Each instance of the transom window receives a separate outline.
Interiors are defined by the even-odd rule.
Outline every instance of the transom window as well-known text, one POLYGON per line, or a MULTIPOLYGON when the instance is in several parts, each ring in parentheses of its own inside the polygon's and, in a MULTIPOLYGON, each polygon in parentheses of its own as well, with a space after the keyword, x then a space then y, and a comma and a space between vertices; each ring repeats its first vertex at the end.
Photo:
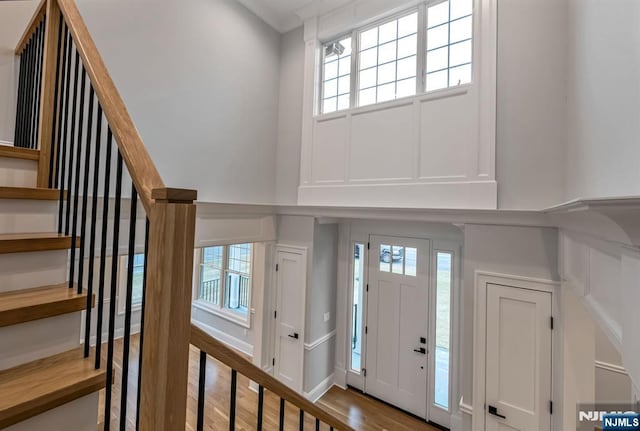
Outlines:
POLYGON ((321 102, 319 110, 322 114, 384 102, 417 94, 470 83, 472 79, 472 62, 473 0, 447 0, 438 2, 429 2, 395 17, 354 31, 349 35, 323 45, 321 102))
POLYGON ((236 245, 207 247, 202 249, 201 254, 198 293, 198 299, 208 305, 221 310, 229 311, 241 317, 248 318, 250 307, 250 290, 252 263, 252 244, 234 244, 236 245))

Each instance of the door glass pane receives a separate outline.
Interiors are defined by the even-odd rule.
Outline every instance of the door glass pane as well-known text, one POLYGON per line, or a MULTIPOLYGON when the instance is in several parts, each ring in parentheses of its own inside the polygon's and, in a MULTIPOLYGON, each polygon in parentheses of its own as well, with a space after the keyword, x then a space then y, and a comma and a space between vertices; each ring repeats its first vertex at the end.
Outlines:
POLYGON ((452 265, 452 254, 445 252, 436 252, 436 330, 435 353, 434 401, 436 405, 448 410, 449 406, 449 385, 450 343, 451 307, 452 265))
POLYGON ((380 244, 380 253, 379 257, 380 263, 380 272, 390 272, 391 262, 392 261, 391 254, 391 245, 380 244))
POLYGON ((412 247, 407 247, 405 250, 405 275, 410 276, 417 276, 416 266, 417 268, 417 249, 412 247))
POLYGON ((351 335, 351 369, 357 372, 361 372, 362 335, 363 305, 364 262, 364 244, 356 243, 353 250, 353 297, 351 335))
POLYGON ((399 246, 392 246, 392 272, 398 274, 403 274, 404 249, 403 247, 399 246))

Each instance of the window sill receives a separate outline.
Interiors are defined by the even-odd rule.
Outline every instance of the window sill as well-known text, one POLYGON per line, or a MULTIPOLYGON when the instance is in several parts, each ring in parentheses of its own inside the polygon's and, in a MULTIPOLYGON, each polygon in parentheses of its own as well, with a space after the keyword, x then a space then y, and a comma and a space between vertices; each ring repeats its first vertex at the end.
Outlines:
POLYGON ((396 107, 405 106, 416 102, 420 103, 467 94, 472 87, 471 83, 458 86, 441 89, 384 102, 358 107, 351 108, 339 111, 323 114, 315 115, 314 120, 318 122, 328 121, 346 117, 351 115, 355 115, 378 111, 396 107))
POLYGON ((251 309, 249 309, 246 319, 236 313, 211 305, 204 301, 200 300, 195 300, 192 302, 192 306, 205 312, 209 313, 243 327, 249 329, 251 328, 251 324, 250 319, 251 309))

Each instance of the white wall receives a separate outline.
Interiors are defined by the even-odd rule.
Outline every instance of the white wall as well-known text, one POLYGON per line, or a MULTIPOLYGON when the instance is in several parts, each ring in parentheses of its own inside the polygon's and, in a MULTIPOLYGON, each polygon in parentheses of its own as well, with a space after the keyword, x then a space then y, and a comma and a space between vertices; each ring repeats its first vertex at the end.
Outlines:
POLYGON ((17 86, 18 60, 14 54, 14 50, 31 18, 39 2, 34 0, 28 1, 0 1, 0 142, 13 142, 15 117, 17 86))
POLYGON ((569 0, 568 123, 569 124, 567 198, 616 196, 640 194, 640 122, 637 117, 640 110, 640 30, 640 3, 633 0, 569 0))
POLYGON ((279 55, 279 34, 237 2, 233 0, 195 0, 187 2, 175 0, 110 1, 78 0, 78 6, 135 123, 166 184, 170 186, 196 188, 201 201, 247 202, 273 202, 274 196, 278 103, 279 55))
POLYGON ((566 134, 566 17, 566 1, 550 0, 519 0, 515 1, 500 1, 498 9, 498 39, 497 126, 496 173, 498 184, 498 206, 502 209, 540 209, 563 202, 566 134))
POLYGON ((304 65, 304 50, 303 29, 300 27, 281 36, 280 77, 279 86, 278 131, 276 170, 276 197, 275 202, 281 204, 297 204, 297 190, 300 174, 300 156, 302 129, 302 100, 304 65))

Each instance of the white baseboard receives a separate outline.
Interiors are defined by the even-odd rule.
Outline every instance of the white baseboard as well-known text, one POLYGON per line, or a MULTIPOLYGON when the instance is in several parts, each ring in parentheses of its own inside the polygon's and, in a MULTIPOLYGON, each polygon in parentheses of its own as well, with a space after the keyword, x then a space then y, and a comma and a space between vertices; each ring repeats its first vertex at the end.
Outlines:
POLYGON ((213 337, 217 339, 223 343, 249 356, 253 357, 253 346, 246 342, 230 335, 215 328, 211 326, 198 321, 192 321, 193 324, 199 327, 213 337))
POLYGON ((10 146, 14 146, 14 143, 9 141, 0 140, 0 145, 10 146))
POLYGON ((304 395, 311 401, 315 403, 334 385, 334 375, 333 373, 330 375, 309 392, 305 392, 304 395))
POLYGON ((456 413, 451 415, 450 420, 450 431, 462 431, 463 425, 462 415, 460 411, 456 413))

